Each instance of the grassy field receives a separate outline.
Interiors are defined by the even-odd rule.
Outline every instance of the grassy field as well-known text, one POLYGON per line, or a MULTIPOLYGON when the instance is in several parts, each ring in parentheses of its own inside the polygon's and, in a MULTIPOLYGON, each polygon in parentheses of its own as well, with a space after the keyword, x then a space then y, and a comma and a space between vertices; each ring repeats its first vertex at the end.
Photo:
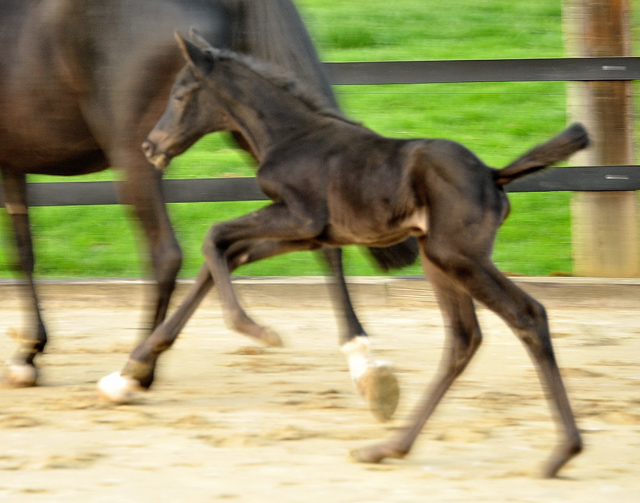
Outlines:
MULTIPOLYGON (((297 0, 324 61, 563 57, 561 0, 514 2, 510 0, 452 0, 444 3, 421 0, 395 0, 391 9, 388 1, 297 0)), ((460 141, 475 151, 486 163, 500 168, 534 144, 546 139, 567 125, 565 83, 503 83, 394 86, 342 86, 335 88, 345 113, 381 133, 395 137, 444 137, 460 141)), ((146 249, 137 250, 140 240, 123 207, 71 207, 67 208, 35 208, 31 210, 36 241, 37 271, 38 277, 138 277, 145 274, 146 249)), ((534 276, 571 271, 570 194, 565 193, 511 194, 512 214, 500 232, 494 257, 501 270, 534 276)), ((170 211, 186 260, 181 276, 192 277, 201 263, 200 246, 205 232, 213 222, 228 219, 259 207, 262 203, 171 204, 170 211)), ((253 175, 253 165, 220 135, 211 135, 173 162, 166 176, 174 178, 253 175)), ((326 271, 313 254, 301 253, 253 264, 238 271, 244 275, 321 275, 326 271)), ((353 276, 379 273, 359 248, 347 248, 346 273, 353 276)), ((10 276, 9 253, 0 256, 0 276, 10 276)), ((419 265, 398 272, 402 274, 420 274, 419 265)), ((91 179, 110 179, 115 175, 109 171, 91 179)), ((5 241, 11 236, 3 232, 5 241)))

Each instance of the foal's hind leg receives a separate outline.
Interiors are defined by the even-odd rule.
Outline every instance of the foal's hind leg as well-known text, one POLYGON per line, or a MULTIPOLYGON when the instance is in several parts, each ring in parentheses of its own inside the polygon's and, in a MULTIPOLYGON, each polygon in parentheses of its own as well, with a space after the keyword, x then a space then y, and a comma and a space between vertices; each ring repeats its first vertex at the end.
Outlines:
POLYGON ((480 345, 482 338, 471 297, 457 286, 439 269, 422 254, 422 262, 424 270, 432 285, 442 312, 450 345, 441 365, 441 376, 425 396, 419 407, 411 424, 404 428, 392 440, 355 450, 351 454, 354 459, 361 462, 377 463, 386 458, 402 458, 409 452, 424 425, 449 388, 466 367, 480 345))
POLYGON ((356 315, 349 296, 347 285, 345 280, 342 259, 342 250, 339 248, 328 248, 326 247, 322 249, 323 254, 329 265, 335 278, 336 282, 332 291, 335 296, 332 297, 336 311, 341 311, 343 316, 342 320, 344 324, 343 331, 340 338, 340 344, 343 345, 358 337, 367 337, 366 333, 359 321, 356 315))
POLYGON ((10 384, 18 386, 32 386, 36 384, 37 378, 37 371, 34 361, 37 354, 42 353, 47 342, 47 333, 43 322, 38 298, 33 279, 34 263, 34 257, 32 239, 26 199, 26 177, 22 174, 15 174, 3 173, 5 204, 6 209, 11 218, 16 242, 20 266, 26 277, 21 288, 25 290, 30 303, 30 314, 33 318, 34 327, 29 327, 30 334, 20 337, 20 348, 10 364, 5 380, 10 384))
POLYGON ((538 369, 541 381, 559 416, 564 435, 564 439, 554 453, 543 471, 544 477, 553 477, 572 458, 582 451, 582 442, 554 354, 545 310, 542 306, 505 277, 488 258, 455 255, 440 262, 446 263, 452 276, 475 298, 480 301, 506 321, 525 345, 538 369))
POLYGON ((371 353, 371 346, 367 335, 360 323, 352 306, 343 272, 342 261, 342 250, 338 248, 323 248, 324 255, 331 267, 336 283, 331 291, 338 297, 334 299, 334 309, 342 313, 344 323, 343 332, 340 340, 343 352, 347 357, 352 379, 357 390, 365 399, 373 415, 380 421, 389 420, 394 414, 398 404, 400 392, 398 382, 390 366, 384 362, 375 360, 371 353))
POLYGON ((481 270, 481 282, 474 282, 472 286, 474 296, 506 321, 524 344, 537 367, 541 382, 547 392, 547 396, 558 414, 564 435, 564 439, 550 458, 542 473, 544 477, 554 477, 567 462, 582 451, 582 441, 558 367, 552 345, 545 309, 538 303, 505 277, 491 263, 481 270))

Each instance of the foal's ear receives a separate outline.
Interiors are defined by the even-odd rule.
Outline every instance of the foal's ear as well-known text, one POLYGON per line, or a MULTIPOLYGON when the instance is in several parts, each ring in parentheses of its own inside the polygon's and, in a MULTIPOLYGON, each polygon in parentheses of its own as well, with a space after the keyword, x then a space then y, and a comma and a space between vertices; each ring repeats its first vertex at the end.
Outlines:
POLYGON ((176 39, 186 61, 205 74, 208 74, 213 69, 214 63, 212 55, 210 52, 202 50, 199 46, 185 39, 176 31, 175 34, 176 39))
POLYGON ((196 28, 190 27, 190 40, 201 49, 205 51, 213 49, 210 43, 201 36, 195 29, 196 28))

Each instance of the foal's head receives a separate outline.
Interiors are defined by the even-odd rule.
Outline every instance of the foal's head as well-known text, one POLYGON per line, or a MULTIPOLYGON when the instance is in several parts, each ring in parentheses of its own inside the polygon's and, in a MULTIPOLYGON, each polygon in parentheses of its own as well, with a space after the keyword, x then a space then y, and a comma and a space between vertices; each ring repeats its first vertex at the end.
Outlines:
MULTIPOLYGON (((257 153, 247 130, 270 114, 268 110, 288 111, 300 107, 326 115, 341 116, 335 112, 326 97, 310 91, 298 80, 270 66, 238 53, 214 48, 193 32, 189 42, 176 33, 176 38, 187 63, 175 80, 165 112, 143 144, 143 149, 149 161, 160 169, 166 168, 172 158, 182 153, 204 135, 211 132, 224 130, 240 132, 253 154, 257 153), (253 112, 240 117, 243 110, 253 112)), ((283 120, 282 113, 277 113, 278 119, 283 120)))
POLYGON ((176 38, 188 64, 178 74, 172 88, 167 106, 162 116, 143 143, 142 148, 149 161, 159 169, 165 169, 173 158, 186 150, 205 134, 212 132, 230 129, 227 124, 225 111, 215 96, 208 88, 205 76, 212 71, 215 61, 213 53, 202 50, 194 44, 185 40, 176 32, 176 38))

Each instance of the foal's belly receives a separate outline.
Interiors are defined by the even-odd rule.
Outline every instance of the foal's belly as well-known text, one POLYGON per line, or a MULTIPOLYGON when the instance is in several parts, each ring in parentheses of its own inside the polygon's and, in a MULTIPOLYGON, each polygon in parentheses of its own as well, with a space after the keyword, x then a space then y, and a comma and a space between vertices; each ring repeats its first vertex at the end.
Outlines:
POLYGON ((403 241, 412 236, 424 236, 428 230, 427 209, 423 207, 416 209, 401 219, 377 219, 372 216, 368 218, 361 213, 348 215, 344 215, 340 218, 331 218, 327 234, 327 244, 340 246, 352 244, 371 246, 389 246, 403 241))

